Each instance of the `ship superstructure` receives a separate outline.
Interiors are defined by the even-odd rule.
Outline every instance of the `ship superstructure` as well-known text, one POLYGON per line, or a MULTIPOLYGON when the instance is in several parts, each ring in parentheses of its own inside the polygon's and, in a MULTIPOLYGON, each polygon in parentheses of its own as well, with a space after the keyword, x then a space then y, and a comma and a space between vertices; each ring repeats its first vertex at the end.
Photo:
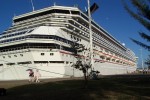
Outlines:
MULTIPOLYGON (((89 36, 90 38, 89 29, 88 15, 83 12, 77 7, 55 6, 50 7, 38 10, 17 16, 13 17, 13 25, 3 32, 0 36, 0 80, 28 79, 28 74, 27 69, 39 69, 40 73, 42 74, 42 78, 46 78, 69 77, 80 77, 84 74, 80 71, 71 67, 77 60, 75 56, 74 58, 73 51, 74 51, 71 45, 75 43, 84 45, 87 50, 79 54, 86 60, 84 61, 89 60, 90 53, 89 36)), ((92 20, 93 45, 94 70, 98 70, 102 75, 119 74, 130 73, 136 70, 136 57, 134 53, 119 42, 112 36, 95 22, 92 20)))

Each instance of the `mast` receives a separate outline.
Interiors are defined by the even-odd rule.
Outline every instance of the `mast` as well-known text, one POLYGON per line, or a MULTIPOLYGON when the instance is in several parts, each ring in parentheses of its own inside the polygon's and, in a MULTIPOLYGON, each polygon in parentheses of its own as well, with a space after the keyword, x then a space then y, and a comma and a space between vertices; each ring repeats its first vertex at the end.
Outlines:
POLYGON ((32 8, 33 12, 35 10, 34 7, 33 1, 31 0, 32 8))
POLYGON ((91 22, 91 17, 90 4, 90 0, 87 0, 88 6, 88 10, 89 22, 89 26, 90 40, 90 56, 91 64, 91 68, 92 70, 94 66, 93 53, 93 39, 92 35, 93 35, 92 31, 91 22))

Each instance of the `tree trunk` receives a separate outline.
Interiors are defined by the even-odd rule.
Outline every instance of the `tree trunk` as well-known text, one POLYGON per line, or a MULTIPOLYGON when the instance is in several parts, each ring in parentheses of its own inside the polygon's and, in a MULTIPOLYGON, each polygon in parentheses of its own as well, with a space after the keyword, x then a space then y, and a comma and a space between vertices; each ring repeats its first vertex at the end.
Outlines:
POLYGON ((88 79, 86 73, 84 73, 84 88, 87 88, 88 83, 88 79))

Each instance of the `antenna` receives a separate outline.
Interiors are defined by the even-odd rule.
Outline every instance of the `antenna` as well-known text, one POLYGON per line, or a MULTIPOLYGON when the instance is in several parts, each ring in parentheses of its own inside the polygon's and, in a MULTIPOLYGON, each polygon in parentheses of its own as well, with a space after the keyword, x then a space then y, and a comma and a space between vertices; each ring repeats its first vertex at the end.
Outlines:
MULTIPOLYGON (((14 21, 12 19, 12 25, 14 25, 14 21)), ((14 17, 13 18, 17 15, 14 13, 14 17)))
POLYGON ((56 2, 54 2, 54 6, 56 6, 56 2))
POLYGON ((87 13, 87 8, 85 6, 85 10, 87 13))
POLYGON ((34 10, 34 5, 32 0, 31 0, 32 8, 33 12, 34 10))

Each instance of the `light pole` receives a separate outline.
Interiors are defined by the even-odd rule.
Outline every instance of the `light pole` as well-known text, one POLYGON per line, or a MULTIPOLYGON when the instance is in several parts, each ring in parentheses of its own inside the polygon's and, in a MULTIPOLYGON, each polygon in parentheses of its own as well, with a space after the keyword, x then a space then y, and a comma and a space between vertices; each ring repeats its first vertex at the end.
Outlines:
POLYGON ((91 21, 91 17, 90 4, 90 0, 87 0, 88 5, 88 9, 89 23, 89 27, 90 41, 90 56, 91 64, 91 68, 92 70, 94 66, 93 53, 93 41, 92 32, 91 21))
POLYGON ((143 58, 142 49, 140 49, 141 53, 141 66, 144 71, 143 61, 143 58))

